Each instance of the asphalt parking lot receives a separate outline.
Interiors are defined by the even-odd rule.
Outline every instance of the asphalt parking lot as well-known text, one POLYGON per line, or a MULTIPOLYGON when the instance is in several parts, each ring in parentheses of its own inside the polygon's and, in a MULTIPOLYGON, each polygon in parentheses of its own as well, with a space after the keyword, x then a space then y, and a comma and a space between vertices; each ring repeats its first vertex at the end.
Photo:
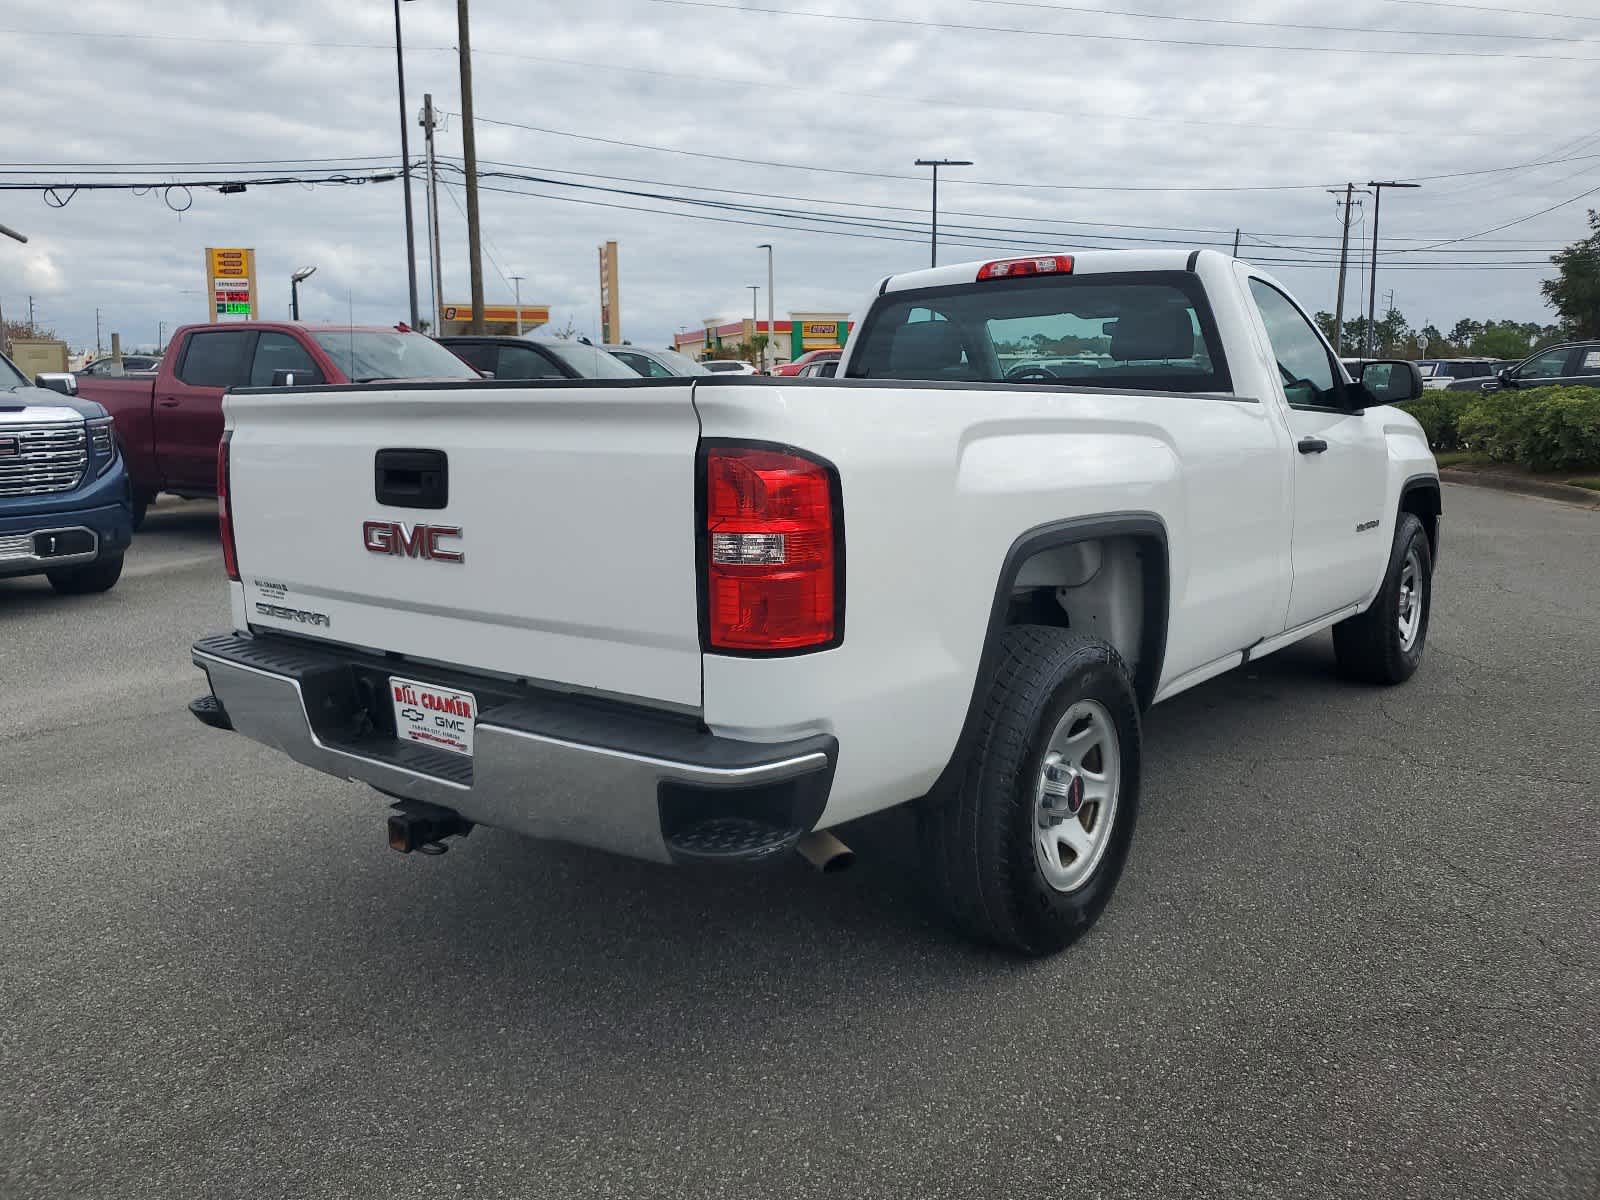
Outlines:
POLYGON ((1088 940, 1051 961, 1027 964, 970 948, 929 917, 901 813, 845 831, 861 855, 854 873, 824 879, 795 861, 761 874, 674 871, 480 830, 441 859, 393 856, 383 843, 381 799, 192 721, 182 705, 204 687, 186 648, 228 621, 210 505, 165 502, 154 511, 118 589, 103 597, 56 598, 41 580, 0 583, 0 1197, 1128 1196, 1585 1197, 1600 1195, 1600 760, 1600 513, 1449 485, 1445 545, 1426 664, 1410 686, 1381 692, 1335 681, 1326 637, 1193 691, 1149 714, 1145 805, 1130 867, 1109 913, 1088 940))

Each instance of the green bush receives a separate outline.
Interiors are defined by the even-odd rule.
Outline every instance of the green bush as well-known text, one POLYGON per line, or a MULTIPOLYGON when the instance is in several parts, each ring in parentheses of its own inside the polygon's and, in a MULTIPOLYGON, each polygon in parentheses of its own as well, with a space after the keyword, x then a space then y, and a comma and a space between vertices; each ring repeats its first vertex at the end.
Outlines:
POLYGON ((1478 397, 1477 393, 1463 391, 1427 390, 1423 396, 1400 406, 1419 421, 1430 445, 1436 451, 1458 450, 1461 445, 1458 424, 1462 415, 1478 397))
POLYGON ((1457 420, 1460 442, 1496 461, 1514 463, 1537 471, 1600 467, 1600 387, 1550 387, 1535 389, 1503 389, 1478 395, 1457 420))

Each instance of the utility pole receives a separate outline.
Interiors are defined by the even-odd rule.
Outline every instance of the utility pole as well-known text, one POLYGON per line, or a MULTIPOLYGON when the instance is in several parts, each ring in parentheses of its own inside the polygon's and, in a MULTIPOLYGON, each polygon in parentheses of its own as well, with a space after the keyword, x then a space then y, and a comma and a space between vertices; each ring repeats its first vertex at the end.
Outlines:
POLYGON ((405 84, 401 30, 400 0, 394 0, 394 17, 402 162, 402 178, 403 182, 410 325, 414 330, 419 322, 418 290, 415 263, 414 225, 408 135, 408 119, 405 95, 405 84))
POLYGON ((442 335, 442 277, 439 220, 438 184, 435 158, 435 137, 436 120, 431 93, 424 95, 423 123, 425 138, 430 249, 430 290, 432 306, 432 332, 434 336, 442 335))
POLYGON ((159 353, 165 350, 165 321, 158 321, 158 328, 157 351, 159 353))
POLYGON ((95 353, 97 358, 101 355, 101 309, 97 306, 95 310, 96 328, 96 334, 95 353))
POLYGON ((758 305, 759 293, 760 289, 759 285, 747 285, 752 292, 752 333, 751 344, 753 349, 754 338, 756 330, 759 328, 758 305))
POLYGON ((769 361, 776 367, 775 329, 774 270, 774 248, 772 244, 762 244, 758 247, 767 250, 768 280, 767 290, 768 294, 767 347, 763 356, 762 369, 767 370, 769 361))
POLYGON ((457 0, 461 98, 463 125, 463 149, 467 203, 468 246, 472 312, 468 333, 480 335, 484 333, 484 291, 475 134, 472 93, 469 18, 469 0, 457 0))
POLYGON ((34 302, 33 298, 30 294, 27 298, 28 302, 28 321, 29 337, 32 338, 35 334, 35 319, 34 302))
POLYGON ((513 281, 514 287, 516 313, 515 322, 516 332, 519 337, 523 333, 520 298, 520 284, 525 277, 519 274, 508 277, 513 281))
MULTIPOLYGON (((1344 193, 1342 226, 1343 230, 1338 278, 1338 288, 1335 318, 1335 355, 1342 355, 1342 346, 1344 331, 1343 319, 1346 273, 1347 273, 1350 224, 1350 214, 1353 192, 1353 184, 1347 183, 1344 193)), ((1336 196, 1338 191, 1330 190, 1336 196)))
POLYGON ((1239 250, 1241 233, 1241 229, 1236 227, 1233 242, 1233 257, 1237 258, 1239 250))
POLYGON ((1367 356, 1372 357, 1372 347, 1375 343, 1375 320, 1376 276, 1379 245, 1379 218, 1382 189, 1387 188, 1419 188, 1421 184, 1392 181, 1369 181, 1368 186, 1373 189, 1374 201, 1374 217, 1372 251, 1370 277, 1368 336, 1367 356))
POLYGON ((938 172, 940 167, 961 167, 974 165, 970 160, 930 159, 917 159, 914 165, 932 167, 932 213, 930 247, 931 255, 931 266, 937 266, 938 197, 938 172))

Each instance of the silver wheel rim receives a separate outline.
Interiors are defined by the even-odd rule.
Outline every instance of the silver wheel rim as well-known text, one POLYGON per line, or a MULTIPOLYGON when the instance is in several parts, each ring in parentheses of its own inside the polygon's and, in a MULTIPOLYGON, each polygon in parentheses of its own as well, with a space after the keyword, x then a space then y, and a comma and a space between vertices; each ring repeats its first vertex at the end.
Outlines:
POLYGON ((1112 835, 1120 790, 1120 749, 1116 727, 1107 709, 1097 701, 1084 699, 1073 703, 1060 718, 1046 745, 1036 785, 1034 843, 1036 861, 1046 882, 1056 891, 1069 892, 1082 888, 1101 862, 1112 835))
POLYGON ((1411 548, 1408 552, 1401 571, 1399 583, 1397 627, 1402 651, 1409 652, 1414 647, 1421 629, 1424 605, 1421 560, 1415 548, 1411 548))

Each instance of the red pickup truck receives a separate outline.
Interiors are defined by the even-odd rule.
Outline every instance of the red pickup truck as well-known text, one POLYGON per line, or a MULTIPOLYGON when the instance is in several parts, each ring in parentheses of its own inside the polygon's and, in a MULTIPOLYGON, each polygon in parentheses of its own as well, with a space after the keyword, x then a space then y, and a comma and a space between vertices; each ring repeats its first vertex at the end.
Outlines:
POLYGON ((215 496, 217 451, 223 429, 222 397, 229 388, 282 386, 291 377, 296 386, 403 380, 478 379, 479 373, 425 335, 393 328, 254 322, 185 326, 176 331, 154 376, 82 376, 79 394, 102 405, 113 416, 133 484, 135 528, 156 495, 164 491, 187 497, 215 496))

